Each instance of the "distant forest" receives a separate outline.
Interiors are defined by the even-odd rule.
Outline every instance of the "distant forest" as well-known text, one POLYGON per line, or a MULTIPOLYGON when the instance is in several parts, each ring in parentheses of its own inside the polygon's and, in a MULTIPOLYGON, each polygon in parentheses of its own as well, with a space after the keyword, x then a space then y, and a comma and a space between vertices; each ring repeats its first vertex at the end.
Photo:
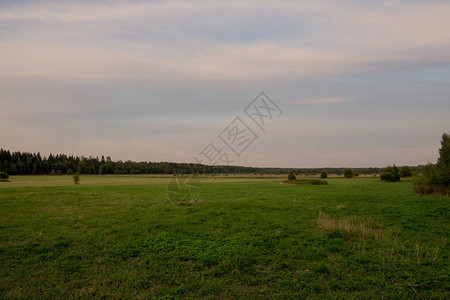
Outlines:
MULTIPOLYGON (((109 156, 100 158, 96 157, 70 156, 63 154, 59 154, 55 155, 51 154, 47 157, 43 156, 39 153, 18 152, 11 152, 7 150, 0 149, 0 171, 6 172, 11 175, 39 175, 48 174, 52 175, 71 174, 77 172, 81 174, 178 174, 246 174, 251 173, 263 175, 266 174, 284 174, 292 171, 297 174, 319 174, 324 170, 330 174, 343 174, 345 168, 264 168, 221 165, 223 166, 216 166, 193 163, 153 162, 112 161, 109 156)), ((362 174, 379 174, 383 168, 352 168, 362 174)), ((416 168, 413 166, 412 171, 414 172, 416 168)))

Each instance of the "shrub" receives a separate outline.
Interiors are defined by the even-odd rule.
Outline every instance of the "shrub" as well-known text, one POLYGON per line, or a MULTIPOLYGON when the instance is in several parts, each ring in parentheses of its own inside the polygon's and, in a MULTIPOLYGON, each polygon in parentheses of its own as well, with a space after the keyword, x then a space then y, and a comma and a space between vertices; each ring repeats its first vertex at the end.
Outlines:
POLYGON ((444 195, 448 196, 450 193, 450 187, 441 185, 430 183, 424 176, 420 176, 414 179, 414 192, 417 194, 423 194, 423 195, 427 194, 444 195))
POLYGON ((411 169, 407 166, 402 166, 400 169, 400 177, 408 177, 412 176, 412 174, 411 169))
POLYGON ((383 169, 383 171, 380 177, 382 181, 391 182, 398 182, 400 179, 400 173, 398 167, 394 164, 393 166, 389 166, 383 169))
POLYGON ((73 180, 74 184, 79 184, 80 178, 80 176, 78 172, 76 172, 73 176, 73 180))
POLYGON ((449 170, 445 168, 440 168, 432 164, 427 164, 422 170, 421 174, 414 179, 414 192, 417 194, 425 194, 446 195, 448 196, 450 192, 450 185, 449 187, 450 177, 449 170))
POLYGON ((328 185, 328 183, 326 180, 316 179, 298 179, 294 180, 290 180, 284 181, 282 182, 288 184, 305 185, 328 185))
POLYGON ((288 180, 296 180, 296 176, 295 176, 294 172, 291 171, 288 175, 288 180))
POLYGON ((355 177, 358 177, 360 175, 358 171, 355 171, 354 174, 355 177))
POLYGON ((326 171, 322 171, 321 174, 321 176, 319 176, 323 179, 326 179, 328 177, 328 173, 326 171))
POLYGON ((415 193, 420 194, 431 194, 444 195, 448 196, 450 191, 450 134, 444 133, 442 137, 441 143, 441 147, 439 151, 439 157, 436 165, 429 164, 425 166, 422 170, 421 175, 414 180, 414 189, 415 193))
POLYGON ((352 178, 354 175, 354 173, 352 169, 345 169, 344 174, 345 178, 352 178))
POLYGON ((5 172, 0 172, 0 179, 4 179, 5 180, 9 178, 9 175, 5 172))

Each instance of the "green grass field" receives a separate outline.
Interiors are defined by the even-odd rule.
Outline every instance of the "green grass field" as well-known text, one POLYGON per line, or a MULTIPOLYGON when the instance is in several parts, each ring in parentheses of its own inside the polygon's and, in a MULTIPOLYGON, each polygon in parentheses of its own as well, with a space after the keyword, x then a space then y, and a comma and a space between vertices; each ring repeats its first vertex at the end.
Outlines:
POLYGON ((375 178, 328 179, 329 185, 315 186, 279 184, 282 179, 220 178, 203 178, 200 198, 194 203, 172 203, 167 196, 167 184, 171 178, 151 178, 143 176, 81 176, 81 185, 74 186, 69 176, 11 176, 10 182, 0 182, 0 298, 261 298, 413 298, 449 298, 449 197, 414 196, 411 179, 395 183, 384 183, 375 178))

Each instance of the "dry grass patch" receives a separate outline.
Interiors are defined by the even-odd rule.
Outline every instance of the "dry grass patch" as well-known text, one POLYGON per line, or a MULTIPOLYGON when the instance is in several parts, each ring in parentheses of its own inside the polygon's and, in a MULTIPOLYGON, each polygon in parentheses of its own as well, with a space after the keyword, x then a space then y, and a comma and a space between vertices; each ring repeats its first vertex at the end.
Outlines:
POLYGON ((445 248, 447 240, 443 239, 442 245, 425 245, 411 241, 406 243, 399 238, 400 234, 400 229, 387 229, 374 225, 368 225, 354 217, 337 219, 333 218, 322 212, 319 212, 319 216, 317 222, 317 226, 321 229, 330 232, 340 231, 348 234, 351 236, 360 238, 360 241, 354 241, 353 248, 356 252, 367 252, 367 242, 371 240, 379 242, 382 246, 379 250, 381 255, 388 259, 399 259, 402 261, 416 261, 419 266, 424 263, 427 264, 433 264, 445 248))
POLYGON ((351 235, 358 236, 364 238, 368 238, 373 239, 379 241, 390 241, 397 238, 400 232, 399 230, 388 230, 381 228, 374 228, 374 226, 370 226, 363 223, 359 221, 355 218, 343 218, 341 219, 333 218, 322 212, 319 212, 319 216, 317 222, 317 226, 322 229, 328 231, 334 231, 338 230, 346 232, 351 235))

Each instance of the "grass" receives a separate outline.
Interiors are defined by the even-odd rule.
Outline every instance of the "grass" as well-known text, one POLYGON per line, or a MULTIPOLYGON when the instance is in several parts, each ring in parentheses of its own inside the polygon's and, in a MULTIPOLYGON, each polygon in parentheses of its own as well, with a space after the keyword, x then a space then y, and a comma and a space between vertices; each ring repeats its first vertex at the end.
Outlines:
POLYGON ((200 198, 194 203, 175 204, 167 199, 167 188, 170 178, 153 178, 142 176, 81 176, 80 185, 74 185, 70 176, 10 176, 10 182, 0 182, 0 298, 304 298, 449 298, 449 198, 443 197, 414 195, 411 179, 395 183, 385 183, 373 178, 329 179, 329 186, 279 184, 281 179, 223 178, 202 178, 200 198))
POLYGON ((327 231, 332 234, 345 235, 356 237, 364 241, 365 239, 386 242, 394 242, 398 243, 398 235, 400 234, 400 230, 397 227, 394 233, 392 229, 388 230, 364 224, 353 217, 342 218, 338 219, 336 218, 332 218, 325 213, 319 212, 319 217, 317 221, 318 227, 327 231))

